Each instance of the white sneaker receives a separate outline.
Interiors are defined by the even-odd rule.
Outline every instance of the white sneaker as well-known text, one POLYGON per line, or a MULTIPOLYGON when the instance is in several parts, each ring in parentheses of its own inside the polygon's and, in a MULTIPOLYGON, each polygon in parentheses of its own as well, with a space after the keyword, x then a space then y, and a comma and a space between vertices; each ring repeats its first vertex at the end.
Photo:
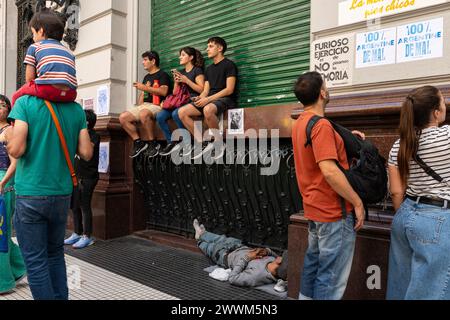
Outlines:
POLYGON ((79 235, 75 233, 73 233, 69 238, 64 240, 64 244, 67 245, 72 245, 76 243, 81 239, 81 235, 79 235))
POLYGON ((75 249, 81 249, 85 248, 94 244, 94 242, 93 238, 90 238, 85 235, 83 235, 79 241, 75 243, 72 247, 75 249))
POLYGON ((285 281, 281 279, 279 279, 274 287, 274 290, 280 293, 286 292, 287 290, 287 281, 285 281))

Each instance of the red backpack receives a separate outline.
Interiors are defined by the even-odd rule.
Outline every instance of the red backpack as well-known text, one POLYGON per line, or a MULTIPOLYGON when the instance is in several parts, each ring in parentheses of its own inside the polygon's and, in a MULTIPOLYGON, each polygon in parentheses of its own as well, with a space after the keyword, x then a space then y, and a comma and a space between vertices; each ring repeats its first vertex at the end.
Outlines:
POLYGON ((163 103, 163 109, 169 109, 167 110, 179 108, 189 103, 190 99, 190 95, 186 84, 182 83, 173 94, 168 96, 163 103))

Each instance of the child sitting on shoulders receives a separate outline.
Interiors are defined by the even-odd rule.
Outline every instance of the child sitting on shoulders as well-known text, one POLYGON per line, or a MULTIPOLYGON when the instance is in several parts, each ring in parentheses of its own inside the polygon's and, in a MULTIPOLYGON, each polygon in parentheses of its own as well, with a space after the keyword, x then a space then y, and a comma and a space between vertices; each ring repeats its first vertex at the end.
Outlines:
POLYGON ((75 101, 77 94, 77 82, 75 64, 75 55, 61 43, 64 33, 64 24, 56 14, 45 9, 36 13, 31 20, 29 25, 33 34, 33 39, 35 43, 29 47, 24 62, 26 65, 26 84, 22 87, 13 95, 12 103, 13 107, 17 99, 25 95, 29 95, 55 102, 71 102, 75 101))

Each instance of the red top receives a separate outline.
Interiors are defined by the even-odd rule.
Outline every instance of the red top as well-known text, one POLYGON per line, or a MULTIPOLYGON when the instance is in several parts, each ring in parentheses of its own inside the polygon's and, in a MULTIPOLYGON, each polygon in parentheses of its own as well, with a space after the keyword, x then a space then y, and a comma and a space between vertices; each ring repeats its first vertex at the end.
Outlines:
MULTIPOLYGON (((298 184, 302 195, 305 218, 317 222, 336 222, 342 218, 341 198, 331 187, 326 180, 321 171, 318 163, 325 160, 334 160, 339 161, 340 165, 345 169, 349 168, 343 140, 340 136, 333 128, 330 122, 326 120, 319 120, 313 129, 311 135, 312 145, 305 148, 306 138, 306 127, 309 121, 314 115, 312 112, 304 112, 294 124, 292 135, 296 172, 298 184)), ((349 212, 354 209, 351 204, 347 202, 347 211, 349 212)))
MULTIPOLYGON (((154 94, 153 95, 153 99, 152 103, 155 105, 160 105, 160 97, 154 94)), ((155 79, 153 84, 153 88, 157 88, 161 87, 159 85, 159 80, 157 80, 155 79)))

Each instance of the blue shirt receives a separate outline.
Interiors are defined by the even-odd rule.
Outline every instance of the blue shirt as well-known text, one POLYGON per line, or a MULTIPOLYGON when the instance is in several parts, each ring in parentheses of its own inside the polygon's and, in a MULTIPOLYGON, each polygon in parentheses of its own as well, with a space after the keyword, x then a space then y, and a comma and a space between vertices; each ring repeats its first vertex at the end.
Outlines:
POLYGON ((77 82, 75 64, 75 57, 70 50, 65 47, 59 41, 52 39, 48 39, 33 44, 29 47, 23 64, 33 65, 36 69, 37 77, 34 82, 39 85, 52 85, 56 84, 69 86, 72 89, 76 90, 78 85, 77 82))

